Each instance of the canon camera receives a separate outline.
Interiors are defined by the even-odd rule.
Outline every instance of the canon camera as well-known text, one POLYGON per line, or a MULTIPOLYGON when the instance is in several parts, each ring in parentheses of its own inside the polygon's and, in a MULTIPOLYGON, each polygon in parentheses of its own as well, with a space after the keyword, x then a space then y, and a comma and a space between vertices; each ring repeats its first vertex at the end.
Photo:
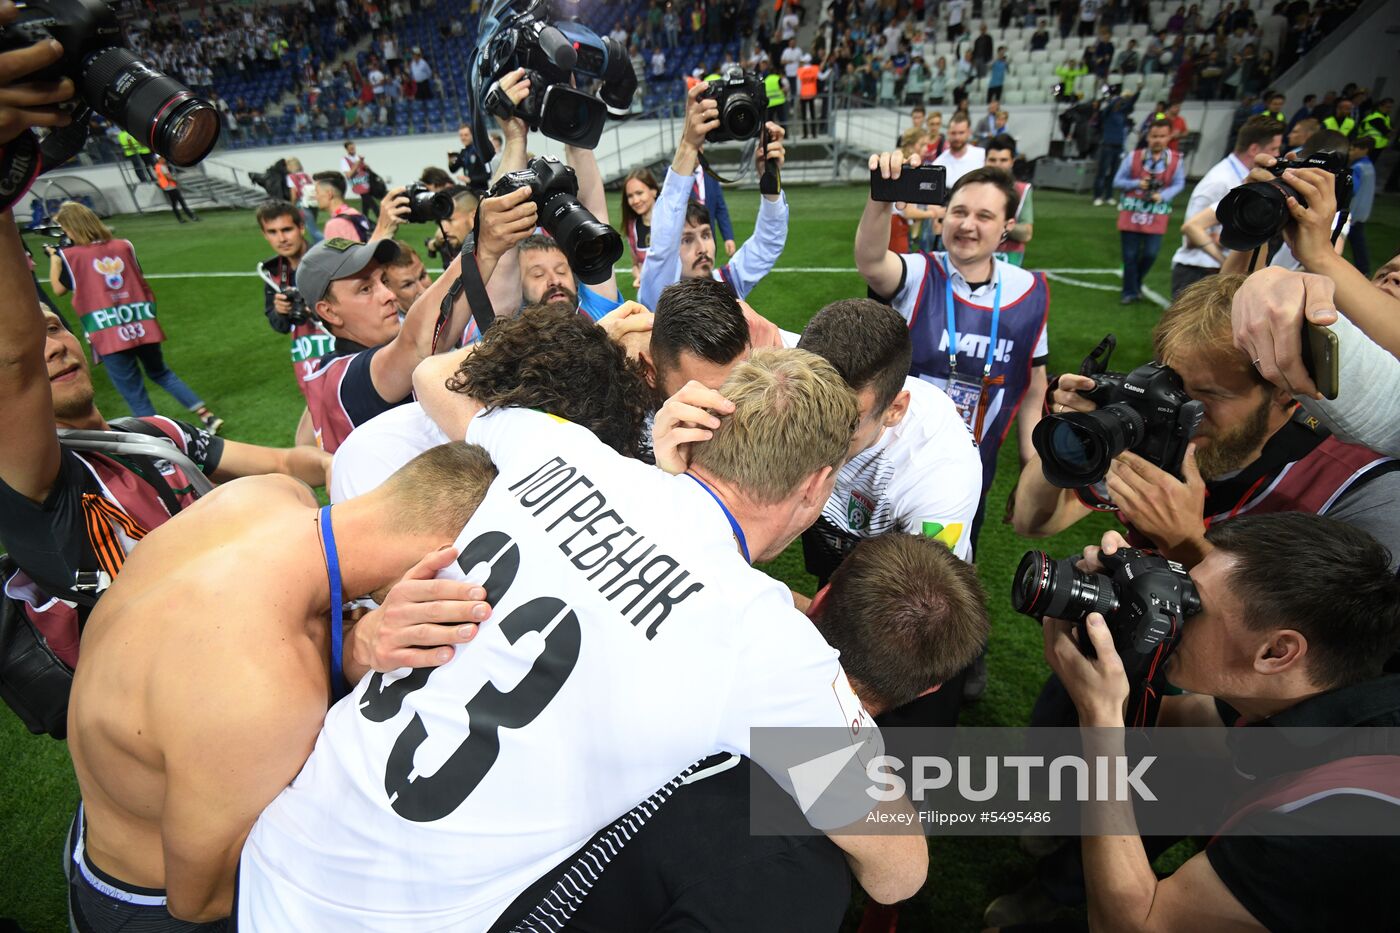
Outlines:
POLYGON ((1204 416, 1204 406, 1187 395, 1178 373, 1163 364, 1151 361, 1126 374, 1104 371, 1117 339, 1110 335, 1085 360, 1080 373, 1094 379, 1094 386, 1079 393, 1099 406, 1095 411, 1049 414, 1037 422, 1031 440, 1041 459, 1045 480, 1059 488, 1082 489, 1103 481, 1114 457, 1128 450, 1180 478, 1182 460, 1189 441, 1195 435, 1204 416))
POLYGON ((623 243, 617 231, 596 219, 577 199, 578 183, 574 170, 551 157, 535 157, 524 169, 501 176, 487 197, 499 197, 523 187, 531 190, 531 199, 537 207, 538 222, 557 242, 580 280, 590 285, 597 285, 607 281, 623 251, 623 243))

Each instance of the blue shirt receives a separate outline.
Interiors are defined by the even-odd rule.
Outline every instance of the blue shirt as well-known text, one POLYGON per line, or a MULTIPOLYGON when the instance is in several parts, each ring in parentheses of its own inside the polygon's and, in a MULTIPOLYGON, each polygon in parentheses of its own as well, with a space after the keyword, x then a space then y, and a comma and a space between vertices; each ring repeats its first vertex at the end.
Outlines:
MULTIPOLYGON (((693 176, 680 176, 668 168, 662 191, 653 210, 651 244, 638 293, 638 302, 653 311, 662 289, 682 279, 679 247, 685 224, 686 207, 693 187, 693 176)), ((770 270, 782 253, 788 231, 788 206, 785 196, 780 194, 776 201, 761 196, 754 232, 722 269, 716 268, 717 277, 729 284, 739 299, 743 299, 770 270)))
POLYGON ((1136 96, 1115 98, 1101 114, 1102 144, 1119 147, 1124 146, 1129 128, 1129 122, 1132 109, 1136 101, 1136 96))
POLYGON ((1006 61, 999 59, 993 61, 990 66, 990 77, 988 83, 990 87, 998 87, 1004 85, 1008 64, 1006 61))
POLYGON ((1353 176, 1353 191, 1350 209, 1352 222, 1363 223, 1367 221, 1372 210, 1376 184, 1375 168, 1370 158, 1366 157, 1358 160, 1351 165, 1353 176))

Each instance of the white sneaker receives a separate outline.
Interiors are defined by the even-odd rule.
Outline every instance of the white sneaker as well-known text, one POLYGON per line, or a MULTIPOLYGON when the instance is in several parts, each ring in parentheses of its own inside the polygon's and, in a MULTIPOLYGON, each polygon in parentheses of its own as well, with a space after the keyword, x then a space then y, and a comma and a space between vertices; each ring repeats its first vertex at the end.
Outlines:
POLYGON ((1093 205, 1097 207, 1097 206, 1101 206, 1104 204, 1104 200, 1100 198, 1095 198, 1093 201, 1093 205))

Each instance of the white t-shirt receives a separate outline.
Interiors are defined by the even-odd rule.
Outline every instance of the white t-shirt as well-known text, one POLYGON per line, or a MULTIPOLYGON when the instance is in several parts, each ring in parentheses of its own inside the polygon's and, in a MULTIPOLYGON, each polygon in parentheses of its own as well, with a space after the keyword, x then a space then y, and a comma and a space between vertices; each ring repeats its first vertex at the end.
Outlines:
POLYGON ((414 59, 410 64, 410 73, 414 81, 418 83, 422 83, 428 81, 432 76, 432 68, 424 57, 423 59, 414 59))
POLYGON ((372 491, 417 455, 451 440, 427 414, 419 403, 413 402, 392 408, 355 428, 336 450, 333 461, 331 484, 328 491, 332 504, 372 491))
POLYGON ((871 756, 882 753, 878 732, 850 689, 835 652, 793 605, 787 587, 746 564, 724 510, 691 476, 673 476, 612 452, 585 429, 538 412, 516 409, 476 416, 466 438, 488 450, 500 473, 456 543, 463 556, 441 575, 485 582, 494 615, 448 663, 425 674, 370 675, 329 712, 313 753, 293 783, 261 815, 242 850, 238 912, 248 929, 419 931, 486 929, 522 891, 600 830, 705 754, 751 754, 790 790, 789 774, 750 743, 751 727, 822 726, 840 729, 860 776, 871 756))
POLYGON ((382 44, 383 57, 387 61, 391 61, 398 58, 396 42, 391 38, 386 38, 382 44))
POLYGON ((781 62, 789 79, 795 81, 798 68, 804 53, 800 48, 790 47, 783 50, 780 57, 781 62))
POLYGON ((372 87, 373 93, 377 95, 384 93, 385 90, 386 78, 383 72, 377 69, 374 69, 369 72, 368 79, 372 87))
POLYGON ((944 166, 946 170, 946 183, 949 190, 953 187, 962 176, 985 165, 985 149, 970 144, 965 147, 963 155, 959 157, 954 156, 950 149, 946 149, 936 157, 933 164, 944 166))
POLYGON ((781 38, 785 42, 796 36, 800 21, 797 13, 789 12, 782 16, 780 21, 781 31, 781 38))
POLYGON ((914 377, 907 377, 904 387, 910 392, 910 405, 901 423, 885 431, 875 445, 855 456, 841 470, 821 518, 847 536, 867 537, 893 531, 927 535, 943 541, 961 558, 967 559, 971 553, 970 528, 981 498, 982 464, 971 434, 953 403, 940 388, 914 377))
MULTIPOLYGON (((1209 170, 1200 180, 1192 191, 1184 217, 1190 219, 1208 207, 1218 203, 1230 190, 1243 182, 1250 171, 1232 152, 1209 170)), ((1182 246, 1173 254, 1172 263, 1212 269, 1217 269, 1221 266, 1208 252, 1190 246, 1188 241, 1182 236, 1182 246)), ((1211 232, 1220 230, 1216 225, 1211 232)))

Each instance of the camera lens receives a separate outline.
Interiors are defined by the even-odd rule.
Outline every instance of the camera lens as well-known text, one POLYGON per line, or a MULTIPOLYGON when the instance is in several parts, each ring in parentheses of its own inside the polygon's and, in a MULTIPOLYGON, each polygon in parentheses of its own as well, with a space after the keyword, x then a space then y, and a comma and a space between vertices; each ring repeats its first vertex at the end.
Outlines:
POLYGON ((1117 611, 1119 603, 1111 578, 1102 574, 1089 574, 1075 569, 1073 557, 1054 561, 1043 551, 1029 551, 1023 556, 1014 578, 1012 596, 1013 607, 1020 613, 1037 618, 1046 616, 1070 620, 1081 620, 1094 611, 1101 613, 1107 618, 1117 611))
POLYGON ((183 167, 193 166, 207 156, 217 141, 220 129, 219 114, 208 102, 198 97, 183 83, 158 71, 127 49, 109 48, 94 54, 85 62, 81 82, 84 96, 96 112, 119 125, 175 165, 183 167))
POLYGON ((413 223, 423 223, 444 221, 452 217, 456 207, 451 196, 445 192, 433 192, 423 189, 410 191, 410 212, 409 221, 413 223))
POLYGON ((752 138, 757 135, 761 119, 758 109, 747 95, 735 95, 727 102, 722 122, 728 133, 736 139, 742 140, 752 138))
POLYGON ((542 212, 542 225, 559 244, 578 278, 586 284, 597 285, 607 281, 614 265, 623 254, 623 245, 620 235, 611 227, 600 222, 570 194, 558 194, 547 201, 542 212))
POLYGON ((1301 205, 1306 202, 1290 187, 1279 181, 1249 183, 1230 190, 1217 206, 1217 218, 1221 224, 1221 245, 1236 251, 1251 250, 1260 246, 1279 234, 1290 218, 1286 198, 1290 195, 1298 199, 1301 205))
POLYGON ((605 107, 599 99, 567 87, 555 85, 546 89, 541 107, 540 131, 549 137, 578 147, 591 149, 596 147, 601 136, 605 115, 605 107))
POLYGON ((1113 404, 1088 413, 1077 412, 1044 417, 1035 427, 1032 438, 1035 449, 1041 458, 1044 477, 1054 486, 1071 489, 1085 488, 1103 479, 1113 458, 1123 451, 1133 449, 1145 436, 1145 422, 1142 415, 1126 404, 1113 404))

